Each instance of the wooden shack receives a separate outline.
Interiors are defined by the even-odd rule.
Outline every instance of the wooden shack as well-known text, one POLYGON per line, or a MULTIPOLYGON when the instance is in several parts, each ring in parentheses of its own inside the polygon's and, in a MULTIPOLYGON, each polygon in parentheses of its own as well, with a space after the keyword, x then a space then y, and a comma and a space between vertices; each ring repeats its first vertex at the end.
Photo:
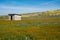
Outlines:
POLYGON ((9 18, 9 20, 21 20, 21 15, 17 14, 8 14, 9 18))

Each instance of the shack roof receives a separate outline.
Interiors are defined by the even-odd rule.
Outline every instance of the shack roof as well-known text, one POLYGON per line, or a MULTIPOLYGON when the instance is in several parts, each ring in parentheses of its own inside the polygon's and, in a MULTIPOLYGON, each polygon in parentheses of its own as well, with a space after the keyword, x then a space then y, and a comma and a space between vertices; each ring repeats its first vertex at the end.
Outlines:
POLYGON ((20 14, 7 14, 10 16, 18 15, 20 14))

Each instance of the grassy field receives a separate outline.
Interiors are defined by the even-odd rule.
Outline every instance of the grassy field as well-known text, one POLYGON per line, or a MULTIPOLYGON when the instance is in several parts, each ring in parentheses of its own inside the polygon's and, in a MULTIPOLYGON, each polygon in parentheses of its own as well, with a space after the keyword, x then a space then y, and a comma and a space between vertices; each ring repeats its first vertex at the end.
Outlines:
POLYGON ((0 40, 60 40, 60 20, 54 20, 48 19, 50 20, 28 20, 14 21, 4 20, 0 20, 0 40))

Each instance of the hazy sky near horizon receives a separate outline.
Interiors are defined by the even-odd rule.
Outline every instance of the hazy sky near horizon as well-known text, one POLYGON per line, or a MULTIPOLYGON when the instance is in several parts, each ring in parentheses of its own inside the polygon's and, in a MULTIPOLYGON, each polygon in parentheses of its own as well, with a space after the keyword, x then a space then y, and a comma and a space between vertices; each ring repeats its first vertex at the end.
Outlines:
POLYGON ((12 14, 15 13, 17 14, 24 13, 36 12, 40 12, 44 11, 53 10, 60 9, 60 0, 0 0, 0 15, 6 15, 12 13, 12 14))

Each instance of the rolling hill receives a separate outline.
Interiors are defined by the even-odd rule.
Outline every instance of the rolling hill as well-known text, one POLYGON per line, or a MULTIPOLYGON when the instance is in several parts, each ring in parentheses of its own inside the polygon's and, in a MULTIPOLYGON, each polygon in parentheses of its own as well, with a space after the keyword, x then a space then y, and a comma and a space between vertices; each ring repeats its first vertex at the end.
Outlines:
POLYGON ((51 11, 42 12, 38 12, 25 14, 22 14, 22 19, 25 19, 23 20, 28 19, 60 19, 60 10, 49 10, 51 11))

